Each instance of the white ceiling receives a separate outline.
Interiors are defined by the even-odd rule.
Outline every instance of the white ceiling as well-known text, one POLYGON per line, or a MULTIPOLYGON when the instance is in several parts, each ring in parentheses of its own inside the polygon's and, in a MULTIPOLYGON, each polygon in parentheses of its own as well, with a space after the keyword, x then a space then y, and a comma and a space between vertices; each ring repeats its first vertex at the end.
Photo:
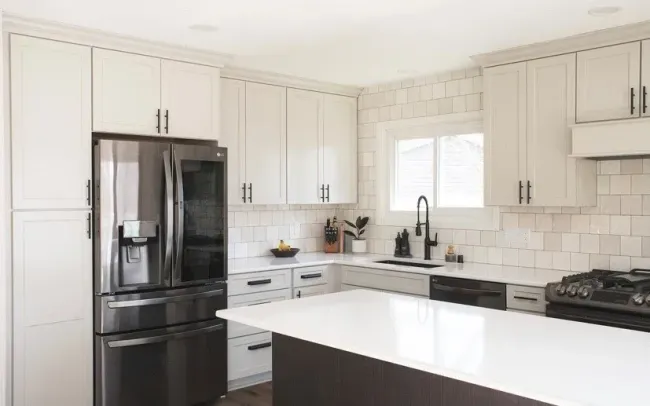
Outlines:
POLYGON ((252 69, 269 71, 342 84, 365 85, 471 66, 469 56, 482 53, 650 19, 650 0, 235 0, 0 0, 0 8, 9 13, 97 29, 142 38, 215 51, 234 55, 234 64, 252 69), (586 10, 595 5, 614 5, 623 7, 622 12, 606 17, 591 17, 586 10), (211 33, 191 31, 188 27, 194 24, 218 25, 220 31, 211 33))

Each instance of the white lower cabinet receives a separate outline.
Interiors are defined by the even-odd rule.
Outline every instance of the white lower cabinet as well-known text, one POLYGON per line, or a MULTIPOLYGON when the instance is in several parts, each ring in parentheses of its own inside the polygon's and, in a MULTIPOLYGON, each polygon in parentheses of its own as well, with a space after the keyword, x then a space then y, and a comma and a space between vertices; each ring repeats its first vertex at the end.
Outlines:
MULTIPOLYGON (((228 308, 235 308, 240 307, 260 305, 277 301, 291 299, 291 289, 278 290, 233 296, 228 297, 228 308)), ((264 331, 257 328, 234 322, 228 322, 228 338, 233 338, 260 333, 264 331)))
POLYGON ((359 286, 343 284, 341 286, 341 291, 345 291, 356 290, 360 289, 380 292, 391 293, 407 296, 418 298, 425 298, 428 296, 422 295, 410 294, 401 292, 397 292, 389 290, 383 289, 377 289, 371 288, 364 286, 359 286))
POLYGON ((270 331, 257 334, 231 339, 228 340, 228 368, 229 390, 234 389, 270 379, 270 375, 272 368, 272 356, 271 335, 270 331))
POLYGON ((293 298, 302 298, 321 295, 328 293, 327 285, 315 285, 317 286, 312 286, 296 288, 293 289, 293 298))
POLYGON ((507 306, 508 310, 514 310, 528 313, 545 314, 546 305, 544 288, 533 287, 514 285, 507 285, 506 289, 507 297, 507 306))
POLYGON ((49 405, 88 406, 93 404, 93 330, 92 241, 89 237, 89 211, 43 211, 39 212, 14 212, 13 217, 13 252, 14 370, 14 406, 36 406, 49 405))
POLYGON ((341 281, 342 285, 349 285, 383 291, 405 293, 420 296, 429 296, 429 276, 422 274, 388 271, 376 269, 357 267, 343 266, 342 269, 341 281))

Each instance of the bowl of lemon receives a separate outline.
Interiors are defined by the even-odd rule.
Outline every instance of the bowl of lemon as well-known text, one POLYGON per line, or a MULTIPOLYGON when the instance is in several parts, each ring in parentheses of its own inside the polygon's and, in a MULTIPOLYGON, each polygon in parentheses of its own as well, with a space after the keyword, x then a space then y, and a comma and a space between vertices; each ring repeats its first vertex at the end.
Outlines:
POLYGON ((285 243, 284 240, 281 240, 277 248, 270 250, 275 257, 282 258, 290 258, 295 256, 301 249, 295 248, 291 248, 291 246, 285 243))

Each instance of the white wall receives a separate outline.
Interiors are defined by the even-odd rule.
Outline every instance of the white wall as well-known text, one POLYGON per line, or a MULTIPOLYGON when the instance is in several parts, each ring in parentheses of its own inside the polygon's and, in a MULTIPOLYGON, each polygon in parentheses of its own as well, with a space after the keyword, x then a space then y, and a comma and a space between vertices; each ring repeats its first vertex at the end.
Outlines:
MULTIPOLYGON (((11 405, 11 371, 10 367, 11 353, 11 268, 9 244, 11 222, 10 218, 10 203, 9 198, 10 194, 9 181, 9 120, 4 117, 9 112, 8 95, 8 73, 5 69, 4 63, 8 60, 7 36, 3 34, 0 38, 0 53, 3 57, 3 63, 0 63, 0 93, 2 102, 0 106, 0 127, 3 131, 3 136, 0 136, 0 405, 11 405)), ((2 33, 2 13, 0 9, 0 33, 2 33)))
MULTIPOLYGON (((433 250, 433 258, 442 259, 447 244, 455 244, 466 261, 576 271, 586 271, 593 268, 608 268, 622 270, 638 267, 650 269, 650 159, 630 159, 598 162, 598 205, 594 207, 499 207, 501 220, 498 231, 480 231, 457 228, 441 228, 432 223, 432 233, 439 232, 440 245, 433 250), (524 244, 514 237, 513 229, 528 230, 530 237, 524 244)), ((403 120, 407 118, 450 114, 482 109, 482 78, 480 70, 476 68, 368 87, 359 98, 358 150, 359 154, 359 205, 341 213, 346 220, 363 214, 371 217, 368 235, 370 252, 393 254, 395 233, 406 227, 414 236, 414 224, 405 224, 401 227, 377 226, 374 221, 377 204, 376 152, 377 148, 376 127, 379 122, 403 120)), ((422 237, 415 237, 411 249, 418 258, 423 256, 422 237)))

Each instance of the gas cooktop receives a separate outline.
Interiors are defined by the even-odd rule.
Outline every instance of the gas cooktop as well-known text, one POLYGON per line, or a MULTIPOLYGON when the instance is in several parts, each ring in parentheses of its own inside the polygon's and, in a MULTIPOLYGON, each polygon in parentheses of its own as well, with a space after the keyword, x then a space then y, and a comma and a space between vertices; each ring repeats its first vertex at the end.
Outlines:
POLYGON ((635 269, 628 273, 605 270, 595 269, 589 272, 566 276, 558 283, 549 283, 546 287, 546 300, 551 304, 559 304, 572 306, 591 307, 605 310, 618 311, 650 316, 650 270, 635 269))

